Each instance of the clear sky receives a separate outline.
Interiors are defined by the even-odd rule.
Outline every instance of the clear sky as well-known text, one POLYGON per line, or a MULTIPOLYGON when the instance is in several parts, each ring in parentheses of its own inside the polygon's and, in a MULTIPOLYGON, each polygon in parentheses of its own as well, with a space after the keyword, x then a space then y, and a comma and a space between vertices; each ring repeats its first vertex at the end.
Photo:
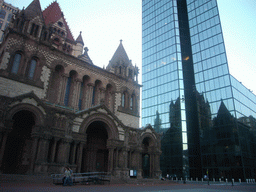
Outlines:
MULTIPOLYGON (((94 64, 101 67, 106 66, 113 55, 119 44, 122 38, 123 44, 126 51, 133 64, 139 67, 141 73, 141 51, 142 53, 141 44, 141 0, 74 0, 70 1, 64 0, 58 0, 61 9, 75 39, 82 30, 82 35, 85 45, 89 49, 88 53, 94 64)), ((231 74, 256 94, 256 48, 256 37, 255 33, 256 29, 256 0, 217 0, 219 9, 228 61, 231 74)), ((6 2, 22 9, 23 5, 26 8, 33 0, 6 0, 6 2)), ((41 8, 44 9, 54 1, 51 0, 40 0, 41 8)))

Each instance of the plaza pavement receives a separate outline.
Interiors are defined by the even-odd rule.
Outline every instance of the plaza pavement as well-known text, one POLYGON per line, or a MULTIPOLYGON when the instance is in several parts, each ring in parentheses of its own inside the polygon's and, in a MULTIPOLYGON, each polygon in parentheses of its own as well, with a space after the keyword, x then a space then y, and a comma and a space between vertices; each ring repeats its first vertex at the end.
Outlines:
POLYGON ((70 192, 68 191, 77 192, 230 192, 241 192, 245 191, 250 192, 256 192, 256 184, 236 183, 233 187, 231 183, 210 183, 210 186, 205 182, 187 182, 186 184, 168 181, 164 183, 160 184, 151 183, 129 184, 116 184, 94 185, 83 185, 79 184, 72 186, 67 186, 55 185, 51 183, 44 183, 46 182, 39 183, 19 182, 6 182, 0 183, 0 192, 70 192))

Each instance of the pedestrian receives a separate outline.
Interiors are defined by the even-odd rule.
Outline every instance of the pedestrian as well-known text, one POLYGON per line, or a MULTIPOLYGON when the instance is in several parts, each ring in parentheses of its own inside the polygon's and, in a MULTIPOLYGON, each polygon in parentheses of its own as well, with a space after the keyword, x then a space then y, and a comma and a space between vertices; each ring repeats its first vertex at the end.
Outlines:
POLYGON ((71 177, 71 172, 68 167, 65 167, 64 177, 63 186, 64 186, 71 185, 69 186, 73 185, 73 183, 71 177))

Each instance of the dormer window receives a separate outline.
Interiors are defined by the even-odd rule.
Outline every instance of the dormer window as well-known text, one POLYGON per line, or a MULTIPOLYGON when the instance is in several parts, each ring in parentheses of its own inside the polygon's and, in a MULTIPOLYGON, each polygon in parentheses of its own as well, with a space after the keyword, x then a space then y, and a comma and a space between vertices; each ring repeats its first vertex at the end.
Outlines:
POLYGON ((59 21, 58 24, 59 27, 63 27, 63 23, 59 21))
POLYGON ((33 23, 31 27, 30 34, 30 35, 34 35, 34 37, 36 37, 38 32, 39 26, 34 23, 33 23))

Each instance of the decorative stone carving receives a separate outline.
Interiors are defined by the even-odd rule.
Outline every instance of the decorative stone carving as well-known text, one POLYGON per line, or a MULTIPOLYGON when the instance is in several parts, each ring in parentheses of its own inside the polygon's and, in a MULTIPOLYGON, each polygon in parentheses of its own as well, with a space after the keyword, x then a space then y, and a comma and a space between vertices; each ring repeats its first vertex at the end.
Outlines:
POLYGON ((5 69, 3 70, 7 69, 7 65, 9 61, 10 57, 10 56, 9 52, 5 52, 3 58, 1 66, 0 64, 0 69, 5 69))
POLYGON ((44 84, 44 93, 43 97, 45 98, 46 96, 46 92, 49 82, 50 73, 50 69, 48 67, 44 66, 42 67, 42 71, 40 79, 44 84))

